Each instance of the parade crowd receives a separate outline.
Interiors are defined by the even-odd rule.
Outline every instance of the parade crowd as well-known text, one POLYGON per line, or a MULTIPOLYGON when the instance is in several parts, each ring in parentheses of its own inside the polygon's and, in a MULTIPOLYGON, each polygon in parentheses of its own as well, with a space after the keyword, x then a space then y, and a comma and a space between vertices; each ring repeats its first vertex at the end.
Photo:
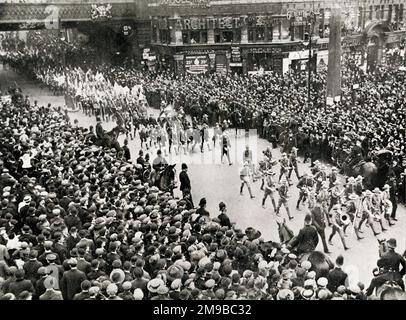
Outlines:
MULTIPOLYGON (((289 234, 285 221, 279 217, 281 243, 265 242, 259 231, 252 228, 240 229, 229 220, 226 203, 219 203, 219 214, 208 213, 206 209, 207 199, 201 199, 197 211, 187 198, 179 199, 145 182, 140 165, 126 160, 122 151, 94 146, 94 133, 85 128, 72 126, 64 113, 50 106, 46 108, 25 102, 2 104, 0 143, 1 148, 0 183, 2 190, 1 212, 0 277, 1 281, 0 298, 4 300, 21 299, 65 299, 69 300, 172 299, 192 300, 207 299, 295 299, 316 300, 321 299, 358 300, 376 297, 375 291, 390 274, 401 285, 405 270, 404 258, 395 252, 396 239, 388 239, 386 251, 377 263, 380 272, 367 289, 363 283, 350 284, 348 276, 343 270, 343 256, 338 256, 334 263, 326 257, 327 269, 298 258, 305 254, 315 253, 323 217, 323 200, 317 201, 305 218, 305 226, 292 241, 286 242, 284 234, 289 234)), ((343 228, 336 216, 342 209, 331 200, 332 221, 333 229, 341 235, 343 228)), ((297 186, 310 185, 311 178, 304 174, 297 186)), ((350 201, 356 200, 358 192, 352 192, 347 196, 350 201)), ((327 183, 320 183, 320 196, 327 183)), ((381 199, 387 199, 386 185, 381 199)), ((374 210, 367 202, 365 210, 374 210)), ((351 205, 345 204, 351 217, 351 205)), ((265 188, 272 187, 267 178, 265 188)), ((365 197, 370 198, 368 191, 364 191, 365 197)), ((182 164, 183 171, 188 167, 182 164)))

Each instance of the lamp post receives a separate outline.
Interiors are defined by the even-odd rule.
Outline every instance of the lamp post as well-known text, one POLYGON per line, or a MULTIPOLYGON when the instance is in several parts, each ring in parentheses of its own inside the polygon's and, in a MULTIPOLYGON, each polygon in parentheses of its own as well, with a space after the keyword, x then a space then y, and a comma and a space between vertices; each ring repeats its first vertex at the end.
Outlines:
POLYGON ((308 42, 303 42, 304 46, 308 46, 309 51, 308 64, 308 89, 307 87, 308 93, 308 102, 312 101, 311 100, 311 78, 312 74, 311 69, 312 49, 312 40, 314 31, 314 27, 316 20, 316 13, 313 11, 311 11, 309 17, 308 16, 310 31, 308 35, 308 42))

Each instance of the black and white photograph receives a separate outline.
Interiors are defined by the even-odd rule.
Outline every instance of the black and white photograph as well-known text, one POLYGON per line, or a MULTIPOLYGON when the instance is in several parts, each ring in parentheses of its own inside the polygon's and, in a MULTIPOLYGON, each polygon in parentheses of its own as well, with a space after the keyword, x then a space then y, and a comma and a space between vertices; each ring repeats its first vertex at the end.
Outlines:
MULTIPOLYGON (((302 301, 343 300, 405 300, 406 254, 406 0, 0 0, 0 300, 37 300, 94 300, 104 304, 109 300, 132 300, 137 309, 148 304, 147 319, 163 319, 169 315, 178 317, 251 315, 254 300, 260 300, 266 309, 282 300, 302 301)), ((71 302, 73 308, 81 302, 71 302)))

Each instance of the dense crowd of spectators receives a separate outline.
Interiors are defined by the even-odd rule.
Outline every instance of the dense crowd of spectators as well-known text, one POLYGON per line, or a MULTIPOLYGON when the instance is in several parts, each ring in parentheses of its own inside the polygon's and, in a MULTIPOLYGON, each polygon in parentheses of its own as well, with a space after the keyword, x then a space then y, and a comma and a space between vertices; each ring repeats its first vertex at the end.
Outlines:
POLYGON ((344 263, 342 256, 337 257, 335 264, 329 262, 332 269, 324 274, 317 273, 309 261, 302 262, 282 244, 264 241, 260 232, 252 228, 241 230, 227 218, 224 202, 220 204, 221 214, 217 217, 203 209, 195 210, 185 199, 178 199, 145 183, 139 171, 139 165, 126 161, 121 153, 92 145, 92 134, 87 129, 71 126, 65 114, 58 109, 42 107, 25 102, 17 104, 4 103, 1 110, 0 135, 1 160, 0 165, 1 210, 0 217, 0 300, 22 299, 75 299, 107 300, 174 299, 190 300, 211 299, 249 299, 360 300, 368 298, 363 284, 350 284, 346 273, 342 270, 344 263))

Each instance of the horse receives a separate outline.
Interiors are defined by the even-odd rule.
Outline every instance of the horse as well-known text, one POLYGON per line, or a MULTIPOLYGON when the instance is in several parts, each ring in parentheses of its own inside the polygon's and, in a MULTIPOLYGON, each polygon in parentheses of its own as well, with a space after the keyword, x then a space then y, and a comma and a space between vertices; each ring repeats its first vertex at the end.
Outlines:
POLYGON ((150 184, 151 184, 157 187, 161 190, 164 191, 169 192, 173 195, 173 189, 177 188, 176 187, 176 170, 175 168, 176 164, 172 165, 166 165, 162 171, 158 172, 154 170, 151 174, 150 177, 150 184))
POLYGON ((381 300, 406 300, 406 292, 404 292, 398 284, 394 281, 388 281, 376 289, 376 296, 381 300))
POLYGON ((364 186, 369 189, 372 189, 376 187, 382 188, 383 186, 391 176, 393 173, 391 169, 390 164, 392 160, 392 152, 384 149, 385 150, 376 151, 372 152, 371 155, 372 161, 362 161, 357 165, 356 165, 351 168, 346 167, 347 175, 352 176, 356 176, 361 175, 364 179, 364 186))
POLYGON ((310 271, 314 271, 316 274, 316 279, 320 278, 321 277, 327 277, 329 273, 329 271, 335 266, 330 258, 330 257, 319 251, 311 251, 313 252, 303 254, 300 258, 300 263, 304 261, 308 261, 311 263, 311 267, 310 271))
POLYGON ((96 144, 105 147, 109 148, 113 148, 118 152, 122 151, 122 149, 120 145, 117 140, 120 134, 122 134, 126 132, 126 130, 121 126, 115 126, 111 131, 107 132, 105 132, 101 140, 100 138, 96 144))

